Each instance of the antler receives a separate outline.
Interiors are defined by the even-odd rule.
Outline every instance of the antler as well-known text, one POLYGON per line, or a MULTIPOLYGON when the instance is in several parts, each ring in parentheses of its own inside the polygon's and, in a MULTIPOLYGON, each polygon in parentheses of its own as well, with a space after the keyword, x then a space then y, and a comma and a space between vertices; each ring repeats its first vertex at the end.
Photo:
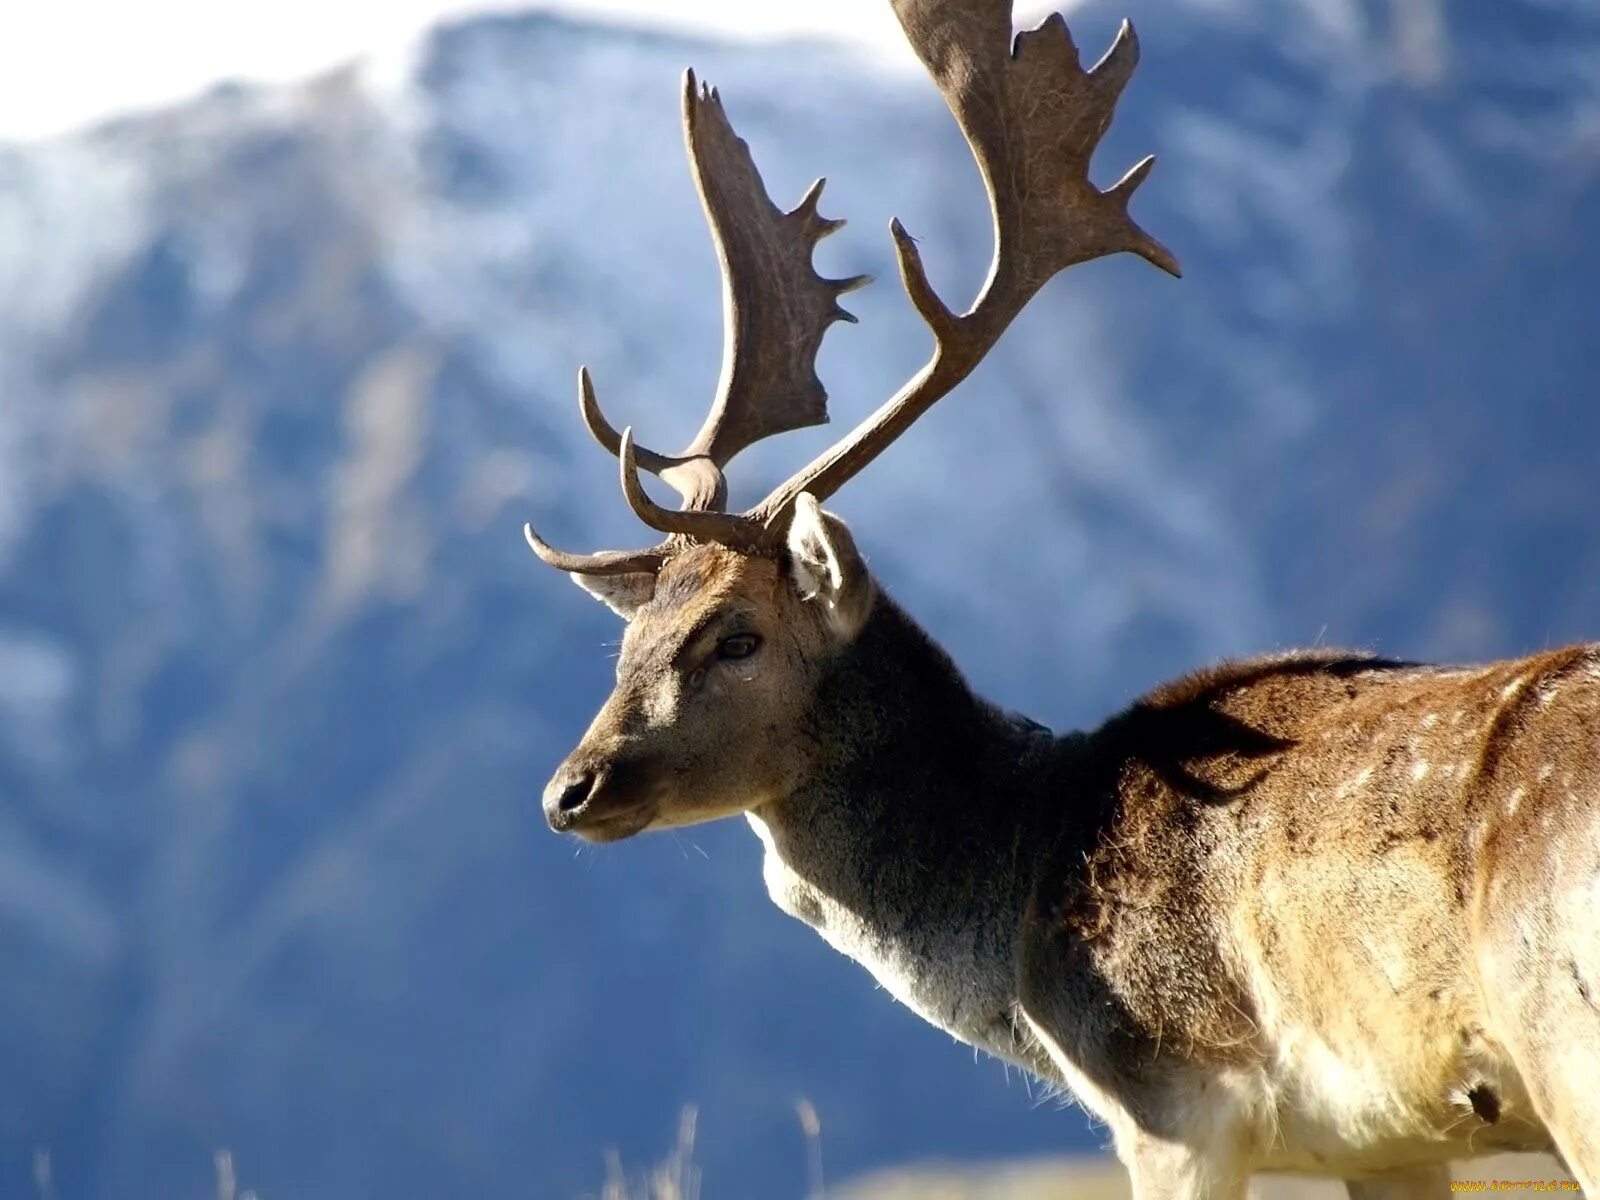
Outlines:
MULTIPOLYGON (((635 511, 649 526, 673 535, 752 549, 764 543, 764 530, 746 516, 725 514, 727 490, 722 468, 745 447, 766 437, 827 421, 826 393, 815 371, 815 358, 827 328, 837 320, 857 320, 839 305, 838 296, 868 282, 865 276, 831 280, 817 274, 811 260, 816 243, 845 223, 819 215, 817 205, 825 180, 815 180, 795 209, 785 214, 770 201, 747 145, 733 130, 716 89, 697 85, 693 70, 685 72, 682 108, 687 153, 717 251, 724 285, 724 353, 717 393, 703 425, 689 446, 678 455, 665 455, 633 445, 627 431, 619 435, 600 410, 587 368, 579 374, 580 410, 587 428, 599 443, 622 460, 624 494, 635 511), (637 479, 635 464, 666 480, 683 497, 681 510, 666 509, 651 501, 637 479)), ((611 558, 603 568, 590 568, 595 556, 562 555, 545 545, 540 557, 568 571, 612 570, 611 558)), ((643 555, 663 555, 671 549, 666 544, 643 555)))
POLYGON ((813 366, 823 333, 834 320, 854 320, 836 301, 866 279, 822 279, 810 264, 815 243, 842 223, 817 216, 818 179, 795 210, 782 214, 768 199, 745 143, 733 133, 715 89, 696 89, 692 71, 685 76, 684 123, 689 155, 722 265, 726 332, 719 392, 704 425, 684 453, 670 457, 635 447, 629 430, 619 435, 600 413, 587 372, 580 373, 580 406, 591 433, 621 460, 624 492, 637 514, 650 526, 672 535, 662 546, 632 555, 564 556, 527 533, 540 557, 565 570, 601 573, 654 567, 686 540, 715 541, 746 552, 769 552, 780 545, 794 502, 803 491, 824 500, 872 461, 923 413, 967 377, 1044 283, 1067 266, 1128 250, 1176 276, 1181 273, 1174 255, 1133 223, 1126 205, 1155 162, 1147 156, 1104 192, 1088 182, 1088 164, 1138 59, 1138 42, 1126 21, 1103 59, 1087 72, 1059 13, 1011 41, 1011 0, 890 0, 909 41, 933 77, 973 151, 989 197, 995 245, 989 273, 972 307, 958 315, 943 302, 928 282, 915 242, 897 219, 890 223, 905 291, 934 336, 933 356, 895 395, 841 440, 743 515, 727 514, 723 468, 741 449, 759 439, 826 420, 826 396, 813 366), (682 494, 683 509, 669 510, 649 500, 637 478, 638 465, 659 475, 682 494))
POLYGON ((1141 160, 1107 191, 1098 190, 1086 178, 1090 157, 1111 122, 1114 107, 1138 60, 1138 46, 1131 24, 1125 21, 1107 55, 1086 73, 1062 16, 1055 14, 1011 43, 1010 0, 891 0, 910 43, 933 76, 964 133, 983 176, 992 211, 995 247, 989 274, 976 301, 965 314, 954 315, 928 283, 915 242, 896 218, 891 224, 903 286, 936 340, 932 358, 898 393, 840 441, 782 485, 747 515, 776 535, 801 491, 825 500, 876 457, 935 402, 964 380, 1043 284, 1066 267, 1123 250, 1132 251, 1177 277, 1181 272, 1174 255, 1135 224, 1127 212, 1128 200, 1153 167, 1153 156, 1141 160))
POLYGON ((868 283, 866 275, 834 280, 817 275, 810 260, 816 244, 846 223, 820 216, 816 207, 826 180, 816 179, 793 211, 782 213, 768 197, 746 143, 733 132, 716 89, 702 86, 697 96, 693 71, 685 74, 684 129, 695 178, 717 250, 724 283, 724 355, 716 400, 686 455, 705 455, 721 467, 752 442, 783 432, 827 422, 826 393, 815 371, 815 358, 827 328, 836 320, 857 321, 838 304, 838 296, 868 283))

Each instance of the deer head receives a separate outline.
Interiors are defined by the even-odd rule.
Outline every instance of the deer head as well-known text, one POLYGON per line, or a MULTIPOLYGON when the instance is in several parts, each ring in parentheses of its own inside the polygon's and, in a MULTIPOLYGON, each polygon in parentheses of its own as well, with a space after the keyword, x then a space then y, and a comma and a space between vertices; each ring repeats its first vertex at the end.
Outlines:
POLYGON ((719 255, 724 285, 725 347, 720 381, 705 424, 677 456, 648 451, 604 420, 587 370, 579 371, 579 407, 589 431, 620 460, 622 491, 638 517, 667 538, 651 549, 582 555, 557 551, 525 527, 531 548, 627 619, 615 691, 544 792, 551 826, 601 840, 728 815, 784 795, 815 769, 818 749, 805 734, 817 682, 852 644, 873 607, 875 587, 844 525, 819 506, 970 373, 1041 286, 1067 266, 1127 250, 1178 276, 1176 258, 1132 221, 1126 206, 1155 161, 1147 156, 1104 192, 1088 182, 1088 163, 1138 59, 1137 41, 1126 21, 1102 61, 1087 71, 1059 14, 1013 40, 1009 0, 892 0, 896 15, 966 136, 986 186, 996 242, 989 274, 972 306, 959 315, 943 303, 926 278, 915 242, 897 219, 890 226, 905 290, 934 337, 933 355, 899 391, 838 442, 745 513, 727 513, 724 468, 756 440, 827 421, 826 394, 815 372, 815 357, 828 326, 849 316, 837 298, 867 280, 822 278, 810 262, 816 242, 844 223, 819 216, 820 178, 791 212, 770 201, 746 145, 732 130, 717 92, 685 76, 682 118, 689 160, 719 255), (681 495, 677 511, 655 504, 639 483, 641 466, 681 495))

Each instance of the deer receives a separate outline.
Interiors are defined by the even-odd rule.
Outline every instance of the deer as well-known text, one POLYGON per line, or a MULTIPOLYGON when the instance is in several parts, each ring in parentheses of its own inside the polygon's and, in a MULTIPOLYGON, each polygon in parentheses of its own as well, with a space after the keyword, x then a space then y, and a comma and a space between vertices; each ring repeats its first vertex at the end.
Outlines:
POLYGON ((815 355, 847 292, 866 280, 820 276, 812 251, 842 221, 819 216, 820 178, 790 212, 774 205, 716 90, 686 73, 681 101, 687 155, 721 264, 725 326, 721 376, 705 423, 681 454, 654 453, 604 417, 588 370, 579 371, 579 410, 590 434, 617 459, 626 502, 663 539, 649 549, 567 553, 524 527, 531 550, 626 619, 613 691, 542 793, 550 828, 597 844, 742 814, 761 841, 767 893, 932 1025, 1063 1090, 1105 1126, 1139 1200, 1239 1199, 1256 1172, 1342 1178, 1354 1200, 1445 1194, 1451 1160, 1505 1149, 1555 1153, 1591 1197, 1600 1186, 1600 646, 1578 646, 1480 666, 1437 666, 1323 648, 1222 663, 1158 687, 1093 730, 1058 733, 976 696, 952 661, 875 579, 844 520, 820 507, 972 371, 1044 283, 1071 265, 1126 251, 1177 277, 1179 261, 1129 216, 1129 201, 1154 164, 1148 156, 1104 191, 1089 182, 1089 162, 1140 55, 1131 24, 1087 71, 1059 13, 1014 38, 1010 0, 890 0, 904 33, 964 133, 988 194, 994 246, 990 269, 971 307, 957 313, 931 287, 915 241, 897 219, 889 224, 903 287, 934 341, 929 360, 881 407, 748 511, 729 512, 725 468, 750 443, 828 420, 815 355), (679 494, 677 509, 655 502, 641 484, 641 467, 679 494))

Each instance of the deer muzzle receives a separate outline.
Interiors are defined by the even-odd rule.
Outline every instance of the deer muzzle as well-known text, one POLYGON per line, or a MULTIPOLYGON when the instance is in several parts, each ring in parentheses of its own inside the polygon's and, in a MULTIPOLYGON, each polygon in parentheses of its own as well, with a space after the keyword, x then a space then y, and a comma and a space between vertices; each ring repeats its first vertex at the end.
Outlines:
POLYGON ((602 757, 580 746, 557 770, 543 791, 543 812, 553 832, 572 833, 591 841, 611 841, 634 835, 649 824, 654 815, 654 802, 639 763, 602 757))

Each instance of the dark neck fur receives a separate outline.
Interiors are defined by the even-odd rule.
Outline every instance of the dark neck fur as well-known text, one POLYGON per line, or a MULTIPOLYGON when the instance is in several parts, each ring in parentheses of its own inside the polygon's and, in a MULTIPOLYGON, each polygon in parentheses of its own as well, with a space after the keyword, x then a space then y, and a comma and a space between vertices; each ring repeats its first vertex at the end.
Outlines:
POLYGON ((942 907, 1020 905, 1031 870, 1019 857, 1037 858, 1051 846, 1048 811, 1061 807, 1067 743, 1031 721, 1003 712, 974 694, 948 656, 889 598, 880 594, 866 626, 818 690, 811 728, 823 753, 813 778, 795 794, 761 813, 791 869, 854 910, 895 911, 909 921, 936 922, 942 907))

